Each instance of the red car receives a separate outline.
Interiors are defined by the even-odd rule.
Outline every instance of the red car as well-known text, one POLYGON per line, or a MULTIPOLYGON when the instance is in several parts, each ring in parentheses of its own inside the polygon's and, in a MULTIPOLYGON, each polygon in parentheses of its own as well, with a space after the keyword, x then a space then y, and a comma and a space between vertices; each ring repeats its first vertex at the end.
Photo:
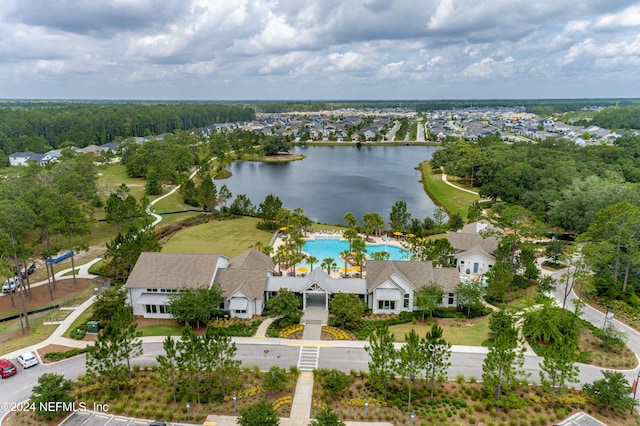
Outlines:
POLYGON ((17 369, 15 365, 10 361, 6 359, 0 359, 0 377, 4 379, 5 378, 17 373, 17 369))

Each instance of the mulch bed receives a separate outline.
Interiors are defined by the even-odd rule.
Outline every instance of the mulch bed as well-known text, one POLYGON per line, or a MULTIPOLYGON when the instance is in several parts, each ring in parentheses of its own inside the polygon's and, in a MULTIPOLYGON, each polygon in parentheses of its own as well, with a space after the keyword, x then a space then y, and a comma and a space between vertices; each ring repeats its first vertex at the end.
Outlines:
MULTIPOLYGON (((49 289, 47 284, 42 285, 35 287, 31 286, 32 298, 25 294, 25 302, 28 310, 36 309, 54 304, 58 301, 80 293, 89 287, 92 281, 88 279, 76 278, 76 285, 74 288, 72 276, 59 279, 56 279, 57 289, 53 291, 54 301, 51 300, 49 289)), ((2 312, 2 316, 8 316, 14 313, 22 312, 21 295, 19 291, 12 293, 15 306, 12 306, 11 296, 7 294, 0 297, 0 312, 2 312)))

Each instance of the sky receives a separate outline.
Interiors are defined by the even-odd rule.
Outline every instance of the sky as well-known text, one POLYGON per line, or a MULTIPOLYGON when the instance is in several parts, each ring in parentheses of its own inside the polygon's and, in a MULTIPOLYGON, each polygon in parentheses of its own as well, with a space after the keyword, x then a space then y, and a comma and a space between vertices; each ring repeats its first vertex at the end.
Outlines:
POLYGON ((640 97, 640 1, 613 0, 3 0, 0 9, 0 99, 281 100, 508 99, 543 98, 599 98, 640 97))

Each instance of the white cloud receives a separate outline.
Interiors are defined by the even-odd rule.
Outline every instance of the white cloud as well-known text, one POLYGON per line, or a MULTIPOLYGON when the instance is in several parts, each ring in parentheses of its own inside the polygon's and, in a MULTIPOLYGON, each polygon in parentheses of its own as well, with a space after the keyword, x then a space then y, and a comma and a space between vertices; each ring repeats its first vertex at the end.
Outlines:
POLYGON ((92 0, 5 0, 0 13, 0 91, 7 97, 48 97, 46 92, 91 97, 91 90, 109 81, 109 94, 114 97, 166 97, 169 92, 184 98, 201 98, 206 93, 216 93, 223 82, 233 82, 233 91, 224 92, 240 99, 286 97, 303 94, 311 98, 374 96, 389 98, 419 94, 443 97, 462 97, 470 93, 487 97, 509 97, 506 87, 520 87, 535 98, 564 96, 558 86, 584 84, 584 96, 602 81, 602 69, 616 73, 617 83, 628 88, 627 96, 640 96, 636 78, 639 50, 640 5, 634 0, 536 0, 435 0, 427 2, 414 0, 107 0, 100 2, 92 0), (55 89, 33 83, 50 78, 58 79, 55 89), (84 87, 78 82, 77 75, 82 75, 84 87))

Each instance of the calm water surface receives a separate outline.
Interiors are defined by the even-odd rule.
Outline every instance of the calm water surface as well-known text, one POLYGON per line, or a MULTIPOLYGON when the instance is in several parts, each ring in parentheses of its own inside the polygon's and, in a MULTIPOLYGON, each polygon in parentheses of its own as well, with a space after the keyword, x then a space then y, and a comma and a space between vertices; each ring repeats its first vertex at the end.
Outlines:
POLYGON ((432 215, 436 207, 424 191, 420 181, 420 172, 415 169, 419 163, 430 158, 437 147, 417 146, 368 147, 342 146, 332 147, 320 146, 294 147, 293 153, 306 155, 304 160, 285 163, 236 162, 230 165, 229 169, 233 174, 231 178, 216 182, 217 187, 226 184, 234 196, 245 193, 257 207, 269 193, 276 195, 283 201, 284 207, 291 209, 299 207, 313 220, 321 223, 342 224, 344 213, 352 211, 360 221, 364 213, 374 211, 380 213, 387 222, 392 205, 399 200, 405 200, 412 216, 421 220, 432 215))

